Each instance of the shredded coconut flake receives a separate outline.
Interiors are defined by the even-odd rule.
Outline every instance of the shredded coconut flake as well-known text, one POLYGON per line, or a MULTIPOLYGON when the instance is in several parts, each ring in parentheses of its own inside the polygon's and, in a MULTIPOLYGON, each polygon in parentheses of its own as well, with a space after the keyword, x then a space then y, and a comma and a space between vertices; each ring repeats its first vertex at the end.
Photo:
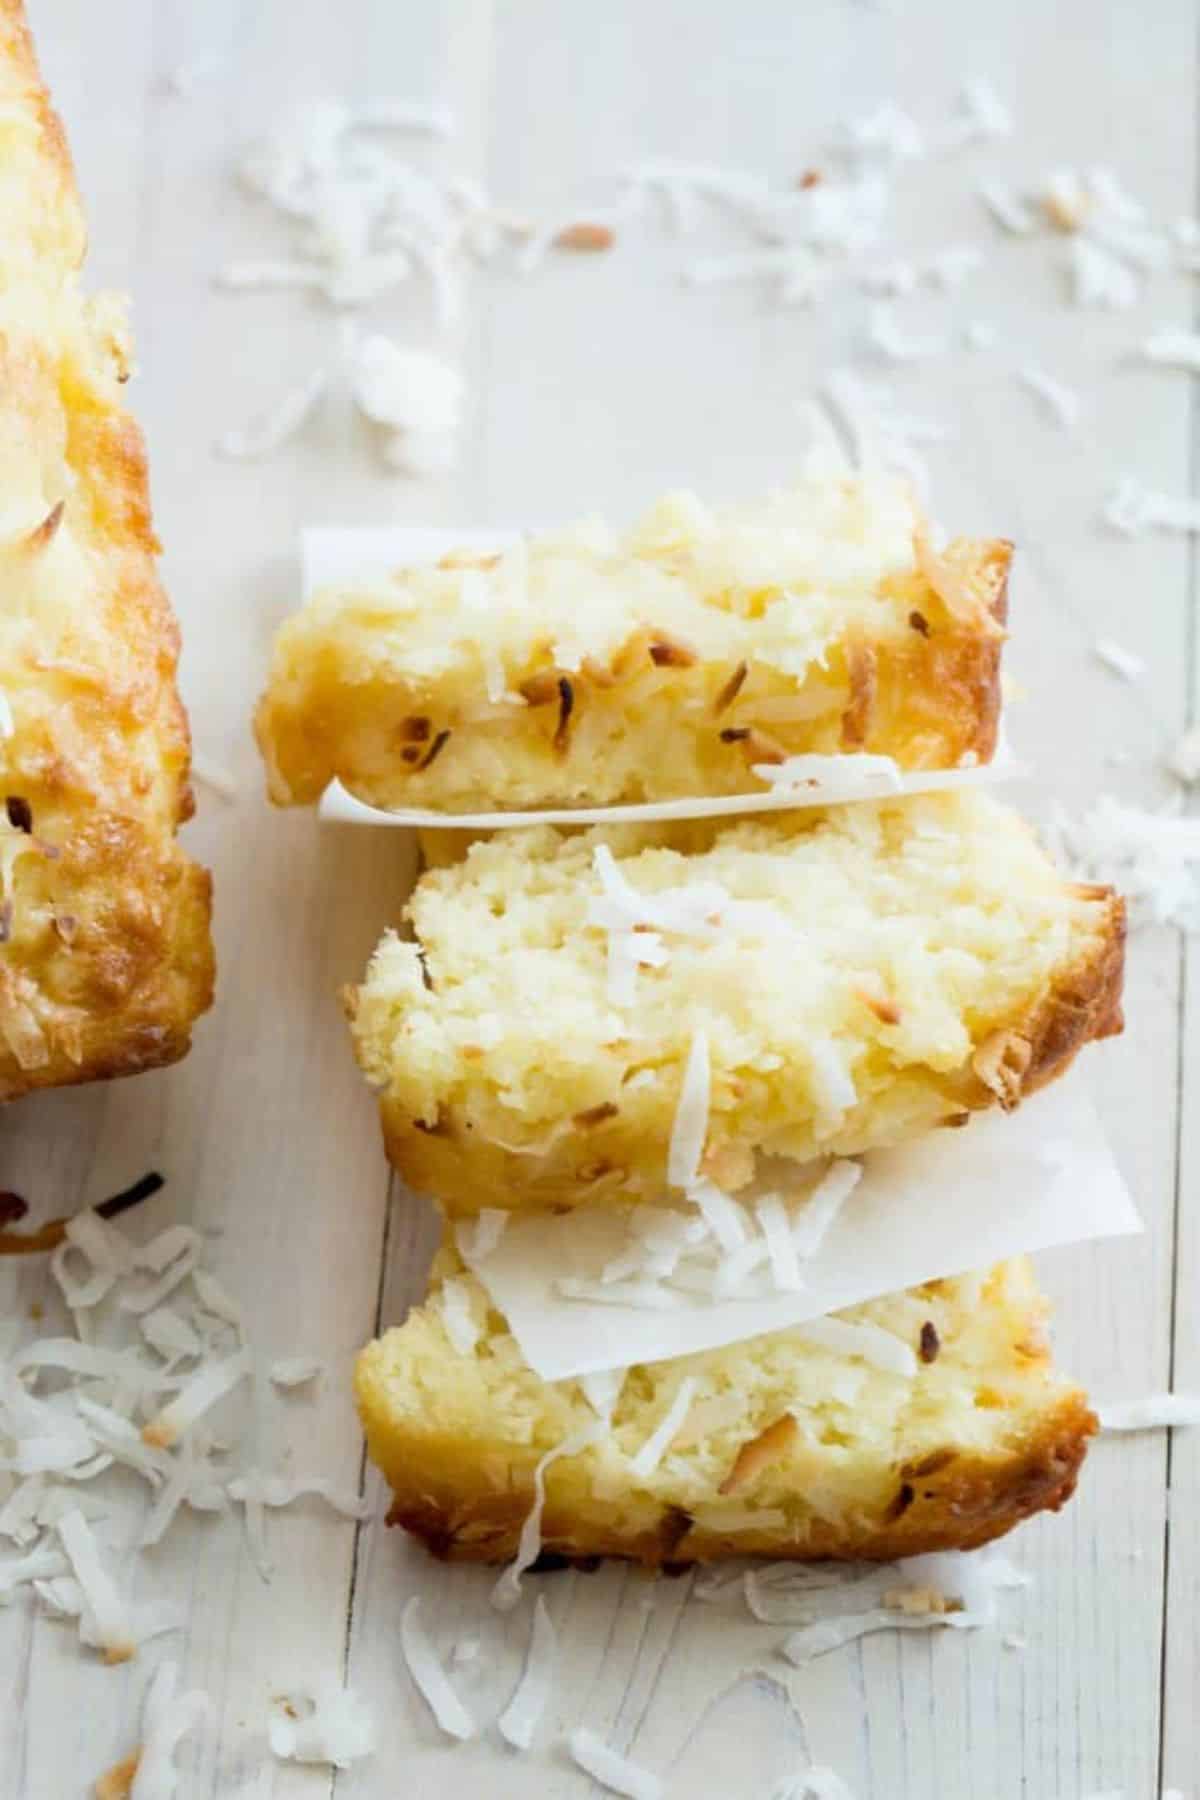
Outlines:
POLYGON ((199 1267, 192 1269, 192 1282, 204 1310, 214 1318, 232 1327, 240 1337, 243 1330, 243 1310, 217 1279, 208 1270, 199 1267))
POLYGON ((271 1364, 268 1372, 271 1383, 285 1390, 308 1385, 314 1382, 323 1374, 325 1366, 319 1359, 302 1356, 278 1359, 271 1364))
POLYGON ((566 1741, 570 1754, 577 1765, 609 1791, 630 1800, 662 1800, 664 1789, 660 1779, 610 1748, 597 1734, 580 1726, 569 1734, 566 1741))
POLYGON ((499 1731, 508 1743, 518 1750, 529 1749, 551 1693, 557 1652, 557 1637, 544 1601, 539 1594, 535 1602, 534 1614, 524 1671, 509 1704, 498 1720, 499 1731))
POLYGON ((745 1583, 747 1606, 754 1616, 770 1623, 800 1622, 804 1625, 785 1642, 784 1654, 798 1665, 871 1633, 892 1629, 976 1629, 996 1623, 999 1591, 1028 1585, 1028 1578, 1006 1557, 986 1550, 973 1552, 940 1552, 903 1559, 894 1564, 839 1571, 772 1569, 748 1572, 745 1583), (847 1600, 850 1606, 814 1620, 812 1606, 815 1589, 824 1588, 823 1602, 847 1600))
POLYGON ((475 1736, 477 1727, 447 1677, 420 1616, 421 1604, 419 1596, 413 1595, 405 1604, 401 1619, 401 1645, 412 1679, 429 1706, 440 1729, 453 1738, 464 1741, 475 1736))
POLYGON ((1032 209, 1024 199, 1011 188, 998 182, 990 182, 979 188, 979 196, 995 221, 1010 235, 1023 236, 1029 235, 1037 229, 1037 221, 1032 209))
POLYGON ((216 448, 223 457, 234 460, 258 460, 270 456, 298 434, 324 395, 329 384, 328 370, 318 368, 271 409, 242 429, 228 431, 217 441, 216 448))
POLYGON ((79 1584, 95 1624, 99 1646, 104 1650, 106 1662, 114 1663, 128 1660, 135 1654, 136 1644, 132 1627, 113 1581, 103 1565, 94 1534, 80 1511, 74 1509, 59 1520, 57 1531, 74 1575, 79 1584))
POLYGON ((765 1240, 775 1285, 781 1291, 798 1292, 804 1285, 800 1270, 799 1260, 787 1212, 778 1194, 766 1194, 755 1203, 755 1212, 765 1240))
POLYGON ((50 1266, 68 1307, 74 1311, 88 1309, 98 1304, 130 1266, 130 1250, 124 1237, 95 1212, 89 1210, 76 1215, 66 1224, 64 1240, 53 1253, 50 1266), (90 1275, 83 1281, 73 1274, 71 1265, 72 1251, 78 1253, 90 1267, 90 1275))
POLYGON ((1017 378, 1041 404, 1048 417, 1065 431, 1073 430, 1078 421, 1080 409, 1079 396, 1075 390, 1033 365, 1025 365, 1017 371, 1017 378))
POLYGON ((381 334, 372 334, 359 341, 353 348, 353 386, 356 402, 367 418, 396 430, 438 434, 454 434, 460 425, 463 390, 463 379, 455 368, 429 351, 404 348, 381 334))
POLYGON ((578 1454, 602 1435, 603 1425, 596 1421, 579 1430, 548 1451, 541 1457, 534 1470, 534 1502, 522 1526, 516 1558, 503 1571, 492 1590, 491 1603, 498 1611, 510 1611, 519 1598, 521 1579, 525 1571, 537 1560, 541 1546, 541 1523, 545 1502, 545 1476, 548 1466, 561 1458, 578 1454))
POLYGON ((1200 821, 1170 812, 1153 813, 1130 807, 1105 794, 1082 818, 1073 820, 1058 811, 1052 821, 1052 835, 1060 855, 1082 879, 1119 886, 1133 905, 1138 919, 1173 923, 1190 930, 1200 924, 1200 895, 1197 884, 1200 861, 1200 821))
POLYGON ((353 125, 367 129, 399 131, 430 135, 445 139, 452 137, 456 128, 455 115, 449 107, 436 103, 415 102, 394 97, 383 97, 361 103, 352 110, 353 125))
MULTIPOLYGON (((307 1764, 331 1764, 342 1769, 370 1755, 374 1747, 374 1721, 368 1706, 354 1691, 331 1679, 317 1685, 311 1694, 287 1696, 287 1712, 273 1711, 268 1724, 269 1747, 277 1758, 307 1764)), ((402 1621, 402 1642, 405 1628, 402 1621)))
POLYGON ((143 1338, 157 1351, 169 1361, 200 1356, 203 1348, 200 1338, 189 1323, 174 1308, 164 1305, 142 1316, 140 1323, 143 1338))
POLYGON ((417 479, 433 479, 451 472, 457 460, 457 441, 447 433, 410 430, 391 434, 385 439, 383 447, 384 460, 399 473, 417 479))
POLYGON ((172 1800, 177 1791, 178 1775, 175 1759, 182 1740, 202 1724, 210 1712, 210 1702, 206 1693, 199 1689, 177 1694, 178 1669, 174 1663, 164 1662, 155 1672, 148 1686, 143 1707, 142 1742, 130 1795, 132 1800, 172 1800))
POLYGON ((628 1371, 624 1368, 595 1371, 579 1376, 579 1384, 589 1404, 600 1419, 606 1423, 610 1422, 628 1371))
POLYGON ((1106 501, 1103 510, 1103 518, 1113 529, 1126 536, 1139 536, 1149 529, 1188 533, 1200 532, 1200 501, 1184 498, 1175 498, 1149 489, 1135 479, 1127 477, 1122 479, 1106 501))
POLYGON ((819 1620, 792 1633, 781 1646, 783 1655, 795 1665, 799 1666, 868 1635, 886 1630, 927 1629, 948 1626, 954 1615, 940 1613, 906 1614, 880 1607, 861 1613, 819 1620))
POLYGON ((1102 1431, 1115 1433, 1200 1425, 1200 1395, 1161 1393, 1133 1401, 1101 1404, 1098 1409, 1102 1431))
POLYGON ((94 1442, 102 1446, 116 1461, 135 1470, 154 1486, 159 1485, 169 1472, 170 1464, 163 1449, 147 1444, 133 1424, 113 1409, 93 1400, 84 1391, 76 1390, 74 1396, 75 1407, 84 1420, 94 1442))
POLYGON ((1093 656, 1107 668, 1126 682, 1135 683, 1145 674, 1147 666, 1144 659, 1111 639, 1097 639, 1092 646, 1093 656))
POLYGON ((698 1177, 686 1186, 687 1196, 698 1208, 709 1230, 722 1248, 727 1251, 734 1250, 746 1241, 747 1231, 745 1213, 741 1207, 713 1182, 705 1177, 698 1177))
POLYGON ((698 1177, 707 1134, 710 1103, 711 1076, 708 1039, 702 1030, 693 1034, 674 1119, 668 1155, 667 1180, 669 1186, 688 1189, 698 1177))
POLYGON ((840 1161, 834 1163, 812 1191, 792 1225, 792 1234, 797 1253, 803 1260, 812 1257, 820 1247, 842 1207, 862 1178, 862 1165, 852 1161, 840 1161))
POLYGON ((333 1482, 322 1476, 271 1476, 255 1470, 230 1480, 226 1490, 230 1499, 244 1505, 250 1502, 272 1508, 285 1507, 302 1498, 313 1496, 323 1499, 335 1511, 349 1518, 360 1520, 369 1516, 369 1502, 357 1493, 337 1488, 333 1482))
POLYGON ((794 755, 777 764, 754 765, 754 773, 776 789, 813 787, 830 782, 836 789, 849 775, 865 792, 883 794, 902 791, 900 767, 891 756, 856 752, 845 756, 830 756, 814 753, 794 755))
POLYGON ((854 466, 862 471, 891 470, 909 479, 918 497, 929 493, 929 472, 919 446, 946 441, 950 434, 934 422, 894 412, 892 400, 885 389, 870 389, 851 369, 835 369, 826 380, 822 396, 835 424, 846 443, 854 466))
POLYGON ((37 1583, 64 1576, 68 1567, 67 1561, 59 1552, 47 1547, 39 1547, 20 1557, 12 1558, 0 1563, 0 1604, 9 1601, 18 1588, 29 1583, 37 1583))
POLYGON ((630 1461, 630 1472, 637 1480, 643 1480, 656 1469, 682 1426, 693 1400, 697 1384, 694 1377, 685 1377, 681 1382, 666 1414, 630 1461))
POLYGON ((964 84, 959 99, 957 116, 946 135, 946 142, 952 148, 1011 136, 1015 127, 1011 113, 988 80, 975 77, 964 84))
POLYGON ((843 1591, 857 1596, 871 1581, 862 1581, 853 1566, 841 1566, 829 1571, 818 1566, 782 1566, 746 1569, 743 1579, 743 1589, 747 1610, 760 1622, 774 1624, 805 1624, 813 1621, 813 1595, 818 1592, 828 1598, 832 1590, 843 1591))
POLYGON ((1129 310, 1137 301, 1140 286, 1133 272, 1113 251, 1085 236, 1073 238, 1069 252, 1069 268, 1074 301, 1081 307, 1111 310, 1129 310))
POLYGON ((871 347, 888 361, 900 363, 922 360, 942 353, 946 347, 945 339, 933 336, 911 335, 903 331, 892 309, 884 305, 878 305, 871 309, 866 331, 867 340, 871 347))
POLYGON ((910 115, 893 101, 884 101, 871 112, 844 122, 835 147, 853 162, 882 160, 889 163, 920 158, 926 153, 923 134, 910 115))
POLYGON ((139 1315, 156 1309, 195 1271, 204 1246, 199 1233, 189 1227, 177 1225, 167 1228, 136 1253, 133 1260, 135 1269, 149 1271, 158 1276, 158 1280, 124 1289, 118 1303, 124 1311, 139 1315))
POLYGON ((443 1323, 456 1353, 465 1356, 471 1354, 479 1340, 482 1324, 473 1317, 467 1284, 460 1279, 449 1278, 442 1284, 441 1305, 443 1323))
POLYGON ((146 1445, 169 1448, 209 1410, 251 1372, 251 1362, 248 1352, 240 1350, 229 1357, 204 1369, 164 1408, 143 1428, 142 1437, 146 1445))
POLYGON ((882 1370, 911 1378, 917 1374, 917 1358, 912 1349, 893 1334, 871 1324, 830 1317, 807 1321, 794 1328, 811 1342, 838 1354, 858 1357, 882 1370))

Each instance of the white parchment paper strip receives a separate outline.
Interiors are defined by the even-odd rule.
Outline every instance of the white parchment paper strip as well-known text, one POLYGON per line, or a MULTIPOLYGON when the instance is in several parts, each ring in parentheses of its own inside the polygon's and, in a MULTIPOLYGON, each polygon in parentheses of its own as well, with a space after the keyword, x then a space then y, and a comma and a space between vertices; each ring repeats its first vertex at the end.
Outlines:
POLYGON ((471 1265, 508 1321, 528 1362, 542 1378, 555 1380, 636 1362, 661 1360, 745 1339, 935 1278, 979 1268, 1010 1256, 1086 1239, 1134 1233, 1142 1226, 1080 1077, 1073 1075, 1006 1116, 998 1111, 976 1115, 965 1128, 939 1130, 909 1145, 867 1154, 863 1178, 838 1215, 816 1255, 804 1265, 805 1289, 764 1300, 713 1301, 683 1294, 679 1310, 666 1311, 565 1299, 555 1285, 563 1275, 593 1280, 625 1244, 624 1225, 611 1211, 513 1217, 495 1250, 471 1265))

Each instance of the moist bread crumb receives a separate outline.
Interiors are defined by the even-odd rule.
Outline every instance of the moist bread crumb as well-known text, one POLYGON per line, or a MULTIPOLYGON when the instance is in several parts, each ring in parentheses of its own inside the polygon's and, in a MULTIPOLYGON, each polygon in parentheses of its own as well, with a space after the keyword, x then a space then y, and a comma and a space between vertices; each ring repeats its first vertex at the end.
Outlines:
POLYGON ((704 1030, 713 1074, 702 1172, 734 1190, 752 1179, 756 1155, 849 1155, 906 1139, 994 1104, 1009 1108, 1064 1069, 1084 1043, 1119 1030, 1124 926, 1122 901, 1108 889, 1064 883, 1020 817, 988 796, 960 791, 726 822, 498 833, 421 877, 405 912, 414 939, 388 934, 348 1003, 358 1060, 379 1094, 388 1153, 411 1186, 435 1196, 449 1213, 661 1199, 681 1083, 695 1031, 704 1030), (659 960, 636 971, 631 1004, 614 1001, 608 973, 609 935, 588 916, 603 892, 595 858, 607 850, 625 887, 649 897, 712 890, 712 917, 696 932, 632 933, 659 960))
MULTIPOLYGON (((942 1280, 849 1309, 838 1317, 892 1332, 915 1352, 926 1322, 936 1325, 941 1353, 909 1378, 805 1341, 802 1327, 627 1371, 609 1428, 590 1446, 545 1468, 544 1556, 572 1560, 612 1554, 659 1567, 750 1554, 798 1558, 883 1558, 984 1544, 1039 1510, 1059 1508, 1071 1494, 1095 1421, 1082 1392, 1053 1372, 1042 1328, 1045 1306, 1024 1258, 977 1276, 942 1280), (690 1404, 658 1466, 639 1477, 632 1459, 664 1418, 685 1380, 694 1384, 690 1404)), ((494 1562, 511 1559, 534 1498, 533 1471, 542 1456, 596 1419, 577 1382, 544 1383, 531 1371, 481 1286, 448 1247, 440 1253, 425 1304, 361 1353, 354 1380, 369 1450, 394 1492, 390 1517, 449 1559, 494 1562), (462 1283, 480 1337, 469 1353, 456 1352, 443 1324, 439 1292, 448 1277, 462 1283)))

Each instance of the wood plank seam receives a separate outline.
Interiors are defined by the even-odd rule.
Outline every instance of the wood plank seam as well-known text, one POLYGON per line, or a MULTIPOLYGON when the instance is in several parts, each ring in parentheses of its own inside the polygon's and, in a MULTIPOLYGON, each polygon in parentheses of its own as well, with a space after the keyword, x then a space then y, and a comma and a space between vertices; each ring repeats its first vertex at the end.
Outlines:
MULTIPOLYGON (((1167 1390, 1175 1391, 1179 1328, 1179 1280, 1181 1249, 1184 1110, 1187 1096, 1188 984, 1190 960, 1188 936, 1180 933, 1176 1101, 1175 1158, 1172 1223, 1170 1309, 1167 1390)), ((1162 1793, 1166 1779, 1168 1685, 1171 1631, 1173 1622, 1171 1497, 1175 1460, 1174 1432, 1165 1433, 1164 1482, 1165 1489, 1163 1567, 1162 1625, 1158 1720, 1157 1789, 1162 1793)), ((1197 585, 1200 574, 1200 544, 1194 534, 1188 540, 1187 567, 1188 598, 1184 619, 1184 717, 1187 730, 1196 724, 1197 585)), ((1189 405, 1188 494, 1196 496, 1200 479, 1200 457, 1197 440, 1200 432, 1200 406, 1195 379, 1190 381, 1189 405)), ((1200 210, 1200 109, 1193 118, 1193 191, 1196 210, 1200 210)), ((1194 63, 1200 77, 1200 10, 1197 6, 1194 25, 1194 63)), ((1200 329, 1200 294, 1192 303, 1192 329, 1200 329)))

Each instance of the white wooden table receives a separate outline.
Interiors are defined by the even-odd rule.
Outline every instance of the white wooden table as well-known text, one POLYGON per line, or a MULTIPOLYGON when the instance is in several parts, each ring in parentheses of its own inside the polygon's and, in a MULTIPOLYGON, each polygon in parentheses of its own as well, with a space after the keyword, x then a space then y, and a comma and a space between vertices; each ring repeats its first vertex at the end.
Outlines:
MULTIPOLYGON (((957 528, 1007 533, 1019 543, 1011 665, 1022 695, 1013 728, 1040 775, 1028 798, 1079 804, 1104 787, 1148 804, 1167 791, 1154 765, 1196 700, 1195 560, 1181 539, 1113 540, 1095 522, 1107 486, 1127 468, 1153 486, 1186 493, 1196 452, 1188 378, 1119 365, 1123 351, 1155 325, 1191 321, 1188 284, 1158 281, 1132 314, 1083 313, 1065 306, 1053 245, 1002 240, 971 192, 986 172, 1032 179, 1057 163, 1108 160, 1159 218, 1196 210, 1196 6, 1014 0, 1007 7, 698 0, 565 8, 544 0, 397 5, 378 0, 32 0, 42 56, 72 140, 91 223, 93 281, 133 288, 142 375, 131 392, 148 432, 166 576, 185 631, 183 681, 199 750, 238 773, 234 806, 204 796, 189 841, 216 875, 219 1000, 186 1064, 158 1077, 31 1101, 4 1115, 0 1179, 52 1213, 98 1198, 155 1165, 170 1177, 147 1223, 186 1218, 214 1231, 215 1270, 255 1306, 257 1339, 275 1354, 305 1349, 331 1364, 320 1398, 279 1408, 298 1463, 355 1484, 362 1454, 345 1380, 356 1347, 418 1294, 432 1230, 411 1202, 392 1209, 370 1100, 354 1070, 334 998, 398 908, 409 855, 397 833, 323 835, 311 818, 268 812, 246 726, 272 626, 296 598, 295 540, 302 523, 510 524, 601 510, 621 517, 677 482, 717 497, 751 493, 790 471, 803 444, 799 405, 860 332, 863 305, 777 311, 752 290, 683 291, 676 276, 686 250, 640 228, 608 258, 560 258, 532 281, 483 277, 445 348, 462 360, 471 394, 461 466, 445 481, 406 484, 384 473, 348 415, 252 469, 215 460, 212 439, 274 400, 330 341, 331 315, 297 296, 227 297, 211 284, 222 261, 280 239, 229 178, 232 151, 283 103, 325 93, 443 99, 458 113, 459 135, 440 155, 517 207, 558 218, 610 196, 612 173, 648 154, 789 174, 817 161, 833 122, 890 96, 936 123, 965 76, 985 72, 1015 109, 1017 136, 993 148, 931 161, 902 182, 900 247, 981 243, 988 263, 950 315, 995 322, 995 353, 958 352, 897 374, 905 403, 952 426, 958 441, 935 456, 938 514, 957 528), (1011 373, 1029 359, 1081 388, 1086 416, 1073 439, 1047 425, 1011 373), (1147 658, 1145 680, 1124 686, 1088 655, 1096 635, 1113 636, 1147 658), (163 93, 163 76, 209 51, 222 62, 189 100, 163 93)), ((1074 1504, 1011 1541, 1035 1582, 1008 1617, 1028 1648, 1005 1648, 1000 1632, 882 1635, 788 1676, 771 1629, 690 1601, 688 1580, 655 1583, 618 1568, 543 1582, 563 1643, 560 1683, 534 1755, 516 1761, 494 1735, 452 1750, 412 1690, 396 1640, 402 1599, 420 1590, 441 1647, 479 1631, 486 1648, 462 1684, 479 1717, 494 1717, 518 1671, 529 1615, 485 1616, 486 1576, 436 1567, 380 1521, 361 1527, 302 1505, 272 1518, 276 1579, 259 1581, 235 1523, 188 1517, 127 1576, 184 1610, 186 1677, 212 1694, 216 1723, 184 1754, 184 1796, 575 1796, 594 1791, 554 1745, 581 1718, 696 1800, 767 1795, 811 1758, 834 1766, 861 1800, 1077 1800, 1100 1789, 1148 1800, 1167 1784, 1200 1794, 1194 1710, 1200 1673, 1200 1432, 1098 1443, 1074 1504), (379 1753, 343 1776, 277 1764, 265 1747, 267 1700, 297 1674, 343 1671, 376 1709, 379 1753)), ((1125 1038, 1087 1058, 1089 1076, 1147 1223, 1143 1239, 1044 1258, 1062 1360, 1104 1396, 1200 1385, 1195 1121, 1197 966, 1178 934, 1162 928, 1133 941, 1125 1038)), ((7 1800, 71 1800, 136 1741, 138 1700, 162 1645, 113 1670, 20 1604, 0 1616, 0 1794, 7 1800)), ((433 341, 424 294, 381 304, 371 315, 402 339, 433 341)), ((21 1304, 38 1300, 43 1274, 22 1274, 21 1304)))

